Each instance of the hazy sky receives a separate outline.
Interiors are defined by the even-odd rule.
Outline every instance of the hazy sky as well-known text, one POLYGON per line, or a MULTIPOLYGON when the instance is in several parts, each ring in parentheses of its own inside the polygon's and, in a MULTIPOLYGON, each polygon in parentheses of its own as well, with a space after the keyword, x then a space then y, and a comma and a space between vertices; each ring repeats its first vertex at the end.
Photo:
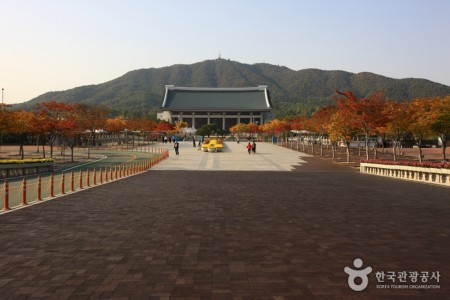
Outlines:
POLYGON ((367 71, 394 78, 424 78, 450 86, 450 0, 272 0, 228 0, 224 1, 204 0, 155 1, 147 0, 0 0, 0 87, 4 89, 4 97, 6 104, 27 101, 45 92, 70 89, 78 86, 106 82, 135 69, 169 66, 175 64, 189 64, 219 57, 219 51, 224 58, 250 64, 262 62, 289 67, 294 70, 313 68, 328 70, 343 70, 356 73, 367 71))

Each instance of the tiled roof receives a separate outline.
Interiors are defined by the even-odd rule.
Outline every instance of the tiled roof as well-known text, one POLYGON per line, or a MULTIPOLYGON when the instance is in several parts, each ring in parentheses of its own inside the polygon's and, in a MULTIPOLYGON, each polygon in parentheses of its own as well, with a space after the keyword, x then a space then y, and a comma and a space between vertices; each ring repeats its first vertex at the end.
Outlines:
POLYGON ((269 91, 266 86, 243 88, 205 88, 183 87, 176 87, 172 85, 167 85, 162 106, 163 110, 172 111, 185 111, 189 110, 206 111, 270 111, 272 108, 269 91))

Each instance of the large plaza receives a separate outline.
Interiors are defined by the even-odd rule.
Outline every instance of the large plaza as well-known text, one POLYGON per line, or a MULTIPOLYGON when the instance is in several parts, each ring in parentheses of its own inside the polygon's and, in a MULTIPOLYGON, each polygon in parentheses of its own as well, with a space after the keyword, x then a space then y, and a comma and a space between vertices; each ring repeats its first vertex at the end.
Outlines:
POLYGON ((450 229, 448 188, 361 174, 353 168, 272 145, 259 143, 256 155, 247 155, 244 144, 227 143, 227 151, 222 153, 206 153, 196 150, 190 142, 182 142, 179 156, 173 155, 156 167, 142 174, 1 215, 0 272, 0 296, 9 299, 36 297, 62 299, 102 298, 115 299, 272 299, 338 298, 355 299, 374 298, 441 299, 449 293, 450 263, 448 254, 450 229), (375 272, 440 272, 439 283, 428 277, 428 283, 440 288, 416 289, 380 289, 375 272), (366 289, 360 292, 352 291, 347 284, 348 276, 343 270, 359 257, 373 269, 366 289))

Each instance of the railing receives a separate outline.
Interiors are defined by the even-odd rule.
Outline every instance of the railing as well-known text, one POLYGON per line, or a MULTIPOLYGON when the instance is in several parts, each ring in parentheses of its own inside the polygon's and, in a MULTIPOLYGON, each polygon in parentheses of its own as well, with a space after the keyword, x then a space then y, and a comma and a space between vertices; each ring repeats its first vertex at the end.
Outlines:
POLYGON ((0 165, 0 179, 11 177, 25 176, 27 175, 52 172, 53 170, 53 162, 47 162, 45 163, 40 163, 18 164, 12 164, 0 165))
POLYGON ((360 172, 368 174, 390 177, 401 179, 434 184, 450 187, 450 169, 438 168, 415 167, 396 165, 389 165, 369 163, 360 163, 360 172))
POLYGON ((169 151, 164 149, 158 149, 156 156, 140 162, 122 164, 110 167, 89 169, 76 172, 61 173, 57 180, 52 172, 47 180, 42 180, 40 176, 30 184, 26 177, 22 177, 22 183, 13 187, 6 178, 4 183, 0 190, 0 202, 3 198, 3 207, 2 211, 5 212, 15 208, 26 206, 30 204, 34 204, 67 194, 72 193, 125 178, 134 175, 144 172, 169 157, 169 151), (10 203, 11 198, 19 199, 19 204, 13 207, 10 203))

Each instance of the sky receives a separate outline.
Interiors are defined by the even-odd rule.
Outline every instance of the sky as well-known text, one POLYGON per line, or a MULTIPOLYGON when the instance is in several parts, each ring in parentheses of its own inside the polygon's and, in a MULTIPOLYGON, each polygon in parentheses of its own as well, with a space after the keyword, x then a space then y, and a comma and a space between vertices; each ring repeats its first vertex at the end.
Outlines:
POLYGON ((49 91, 61 91, 84 85, 97 84, 112 80, 132 70, 195 63, 220 57, 248 64, 265 63, 283 66, 296 70, 311 68, 326 70, 342 70, 355 73, 370 72, 393 78, 423 78, 450 86, 450 0, 225 0, 126 0, 0 0, 0 85, 5 103, 17 103, 27 101, 49 91))

